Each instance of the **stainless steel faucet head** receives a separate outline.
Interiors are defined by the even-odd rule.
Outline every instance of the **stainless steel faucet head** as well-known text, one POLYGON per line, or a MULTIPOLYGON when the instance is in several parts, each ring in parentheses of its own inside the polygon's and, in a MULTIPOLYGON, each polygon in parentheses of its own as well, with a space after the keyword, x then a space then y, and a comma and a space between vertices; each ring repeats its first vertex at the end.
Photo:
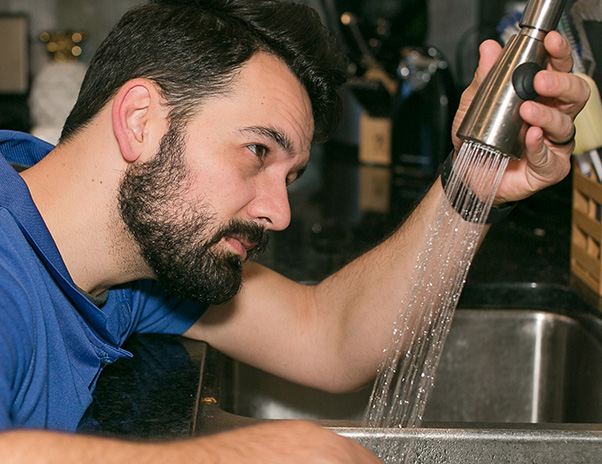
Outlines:
POLYGON ((566 1, 535 0, 530 0, 526 6, 519 23, 520 28, 527 27, 540 30, 540 31, 549 32, 556 29, 564 9, 566 1))
POLYGON ((533 100, 538 97, 533 88, 533 80, 536 73, 545 67, 548 57, 543 45, 544 36, 556 27, 564 9, 566 0, 530 0, 526 6, 520 21, 520 32, 511 38, 498 61, 481 84, 457 133, 459 138, 476 142, 512 158, 519 159, 524 147, 524 134, 527 128, 519 115, 519 107, 525 100, 533 100))

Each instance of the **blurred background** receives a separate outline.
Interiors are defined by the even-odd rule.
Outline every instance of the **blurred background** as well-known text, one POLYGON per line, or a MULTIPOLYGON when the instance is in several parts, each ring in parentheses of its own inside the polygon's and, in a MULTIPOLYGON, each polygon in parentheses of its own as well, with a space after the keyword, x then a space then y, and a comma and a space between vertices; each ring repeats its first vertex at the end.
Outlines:
MULTIPOLYGON (((346 0, 307 0, 318 9, 331 30, 338 37, 358 68, 352 75, 361 76, 365 69, 366 62, 362 60, 360 48, 354 30, 359 30, 368 46, 395 79, 396 69, 401 57, 399 50, 406 46, 434 47, 438 50, 436 60, 443 59, 449 63, 449 70, 455 80, 453 85, 463 89, 475 66, 477 38, 495 35, 495 24, 504 14, 503 2, 484 0, 433 0, 429 1, 403 0, 346 0), (348 11, 357 18, 357 25, 343 25, 339 17, 348 11)), ((0 0, 0 14, 2 21, 0 31, 5 57, 0 59, 0 81, 19 80, 15 85, 0 85, 0 127, 27 131, 36 125, 40 116, 33 113, 28 100, 43 72, 51 62, 57 59, 57 43, 61 46, 60 38, 51 43, 41 40, 41 33, 52 34, 78 32, 82 35, 81 41, 73 45, 79 47, 76 56, 58 56, 62 60, 72 59, 85 65, 110 29, 125 11, 142 1, 136 0, 0 0)), ((47 92, 62 91, 56 87, 48 87, 47 92)))

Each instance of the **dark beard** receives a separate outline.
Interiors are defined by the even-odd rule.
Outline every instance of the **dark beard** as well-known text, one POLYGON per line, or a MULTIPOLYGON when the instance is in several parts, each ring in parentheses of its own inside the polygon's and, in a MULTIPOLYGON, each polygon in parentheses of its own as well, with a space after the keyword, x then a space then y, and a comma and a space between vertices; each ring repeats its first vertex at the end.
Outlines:
POLYGON ((171 127, 161 141, 159 153, 146 163, 129 166, 120 185, 119 204, 121 216, 129 231, 139 246, 142 257, 164 287, 185 298, 208 304, 219 304, 231 299, 240 289, 242 282, 242 260, 237 254, 215 251, 213 246, 226 236, 242 237, 250 243, 257 244, 248 253, 250 259, 267 247, 268 235, 262 227, 251 221, 246 222, 235 220, 217 228, 210 208, 206 203, 187 201, 184 195, 187 189, 188 171, 184 155, 185 141, 181 130, 171 127))

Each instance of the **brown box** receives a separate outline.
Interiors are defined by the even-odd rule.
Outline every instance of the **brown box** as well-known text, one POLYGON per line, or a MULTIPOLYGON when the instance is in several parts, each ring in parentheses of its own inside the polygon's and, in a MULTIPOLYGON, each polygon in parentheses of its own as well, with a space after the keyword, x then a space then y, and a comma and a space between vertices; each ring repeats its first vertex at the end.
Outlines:
POLYGON ((602 202, 602 183, 599 183, 593 174, 594 178, 587 177, 581 173, 578 167, 574 165, 573 174, 572 227, 571 236, 571 272, 597 294, 602 296, 602 269, 601 254, 602 232, 601 214, 602 202))
POLYGON ((390 206, 391 174, 391 169, 386 166, 369 166, 361 165, 359 172, 359 205, 361 211, 366 212, 388 213, 390 206))
POLYGON ((387 165, 391 165, 391 149, 392 127, 392 122, 390 118, 373 117, 364 112, 360 119, 359 156, 358 156, 360 163, 370 164, 387 165))
POLYGON ((2 53, 0 53, 0 94, 24 94, 28 91, 29 85, 29 52, 28 21, 26 16, 22 15, 4 15, 0 14, 0 42, 2 45, 2 53))

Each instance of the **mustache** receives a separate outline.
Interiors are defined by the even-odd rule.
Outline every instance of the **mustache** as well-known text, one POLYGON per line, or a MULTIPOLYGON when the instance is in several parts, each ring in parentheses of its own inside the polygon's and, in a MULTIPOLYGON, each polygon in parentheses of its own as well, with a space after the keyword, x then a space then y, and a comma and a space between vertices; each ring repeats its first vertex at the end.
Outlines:
POLYGON ((258 255, 267 248, 269 241, 269 234, 265 228, 252 221, 231 220, 227 224, 223 225, 214 235, 208 246, 211 246, 219 242, 222 238, 231 237, 236 237, 241 238, 252 246, 248 251, 248 258, 252 258, 258 255))

